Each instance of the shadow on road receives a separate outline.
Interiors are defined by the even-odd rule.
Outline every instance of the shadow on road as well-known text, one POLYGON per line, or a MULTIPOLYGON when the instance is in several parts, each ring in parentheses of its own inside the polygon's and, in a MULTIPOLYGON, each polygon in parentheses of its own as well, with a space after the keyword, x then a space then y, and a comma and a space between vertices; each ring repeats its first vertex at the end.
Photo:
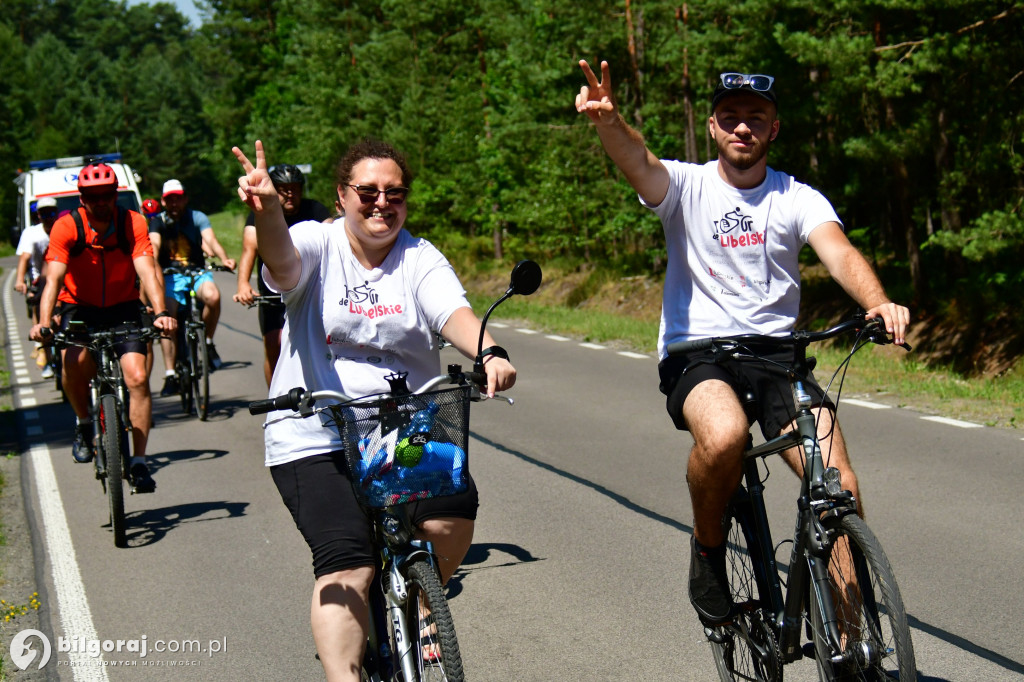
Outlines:
POLYGON ((447 598, 451 599, 461 593, 462 589, 461 579, 468 574, 476 571, 515 566, 542 560, 542 558, 535 557, 527 550, 517 545, 506 543, 475 543, 470 548, 460 567, 449 581, 446 587, 447 591, 447 598), (502 561, 503 557, 494 557, 499 563, 491 563, 485 566, 480 565, 492 560, 492 553, 499 553, 512 558, 502 561))
POLYGON ((128 528, 127 539, 129 547, 139 547, 149 545, 159 541, 170 531, 186 523, 216 521, 244 516, 249 503, 240 502, 212 501, 183 504, 162 508, 143 510, 127 514, 126 519, 128 528))

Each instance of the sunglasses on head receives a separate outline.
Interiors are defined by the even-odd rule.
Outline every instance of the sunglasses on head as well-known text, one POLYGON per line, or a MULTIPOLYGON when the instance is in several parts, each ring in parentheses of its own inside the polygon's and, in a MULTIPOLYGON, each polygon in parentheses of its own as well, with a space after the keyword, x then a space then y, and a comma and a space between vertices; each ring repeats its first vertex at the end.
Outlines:
POLYGON ((774 81, 774 77, 768 75, 758 74, 746 74, 729 72, 720 74, 721 84, 728 89, 737 89, 746 85, 755 91, 764 92, 770 90, 774 81))
POLYGON ((383 193, 387 201, 394 205, 401 205, 406 199, 410 191, 407 187, 393 187, 385 189, 379 189, 374 186, 348 184, 356 193, 362 203, 368 203, 375 202, 381 193, 383 193))

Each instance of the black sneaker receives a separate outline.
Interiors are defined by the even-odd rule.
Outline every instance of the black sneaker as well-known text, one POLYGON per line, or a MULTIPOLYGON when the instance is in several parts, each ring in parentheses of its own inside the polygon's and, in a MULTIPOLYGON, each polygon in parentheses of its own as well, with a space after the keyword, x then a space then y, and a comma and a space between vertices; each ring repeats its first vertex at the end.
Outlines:
POLYGON ((207 347, 208 362, 212 370, 220 369, 223 363, 219 355, 216 350, 215 346, 212 342, 208 342, 207 347))
POLYGON ((691 537, 691 560, 689 584, 689 594, 691 603, 705 625, 717 625, 729 620, 732 610, 732 605, 727 576, 724 544, 719 548, 702 548, 698 550, 695 538, 691 537))
POLYGON ((156 484, 150 474, 148 467, 145 463, 139 462, 131 465, 129 476, 129 482, 132 488, 132 493, 151 493, 155 491, 156 484))
POLYGON ((165 376, 164 384, 159 394, 163 397, 173 396, 179 394, 180 388, 178 380, 176 375, 165 376))
POLYGON ((72 446, 72 453, 74 461, 78 463, 88 463, 92 461, 94 457, 93 444, 93 431, 92 422, 85 424, 77 424, 74 439, 72 446))

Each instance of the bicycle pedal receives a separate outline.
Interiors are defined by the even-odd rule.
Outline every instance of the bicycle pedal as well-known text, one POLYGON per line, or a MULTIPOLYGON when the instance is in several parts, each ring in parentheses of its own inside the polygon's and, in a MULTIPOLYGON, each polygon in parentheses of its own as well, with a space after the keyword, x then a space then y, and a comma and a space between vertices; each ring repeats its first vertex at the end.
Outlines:
POLYGON ((713 628, 705 627, 704 630, 705 635, 710 642, 718 644, 723 644, 729 639, 720 628, 713 628))

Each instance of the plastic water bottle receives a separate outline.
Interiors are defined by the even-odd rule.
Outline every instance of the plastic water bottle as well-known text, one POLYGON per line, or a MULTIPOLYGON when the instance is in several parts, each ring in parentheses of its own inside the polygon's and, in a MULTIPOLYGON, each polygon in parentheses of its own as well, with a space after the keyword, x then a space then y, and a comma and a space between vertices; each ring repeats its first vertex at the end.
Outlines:
POLYGON ((401 430, 399 435, 395 453, 397 462, 404 467, 414 467, 420 462, 423 452, 423 447, 430 439, 430 433, 433 427, 435 416, 440 407, 435 403, 429 402, 427 407, 414 413, 410 419, 410 424, 401 430))

